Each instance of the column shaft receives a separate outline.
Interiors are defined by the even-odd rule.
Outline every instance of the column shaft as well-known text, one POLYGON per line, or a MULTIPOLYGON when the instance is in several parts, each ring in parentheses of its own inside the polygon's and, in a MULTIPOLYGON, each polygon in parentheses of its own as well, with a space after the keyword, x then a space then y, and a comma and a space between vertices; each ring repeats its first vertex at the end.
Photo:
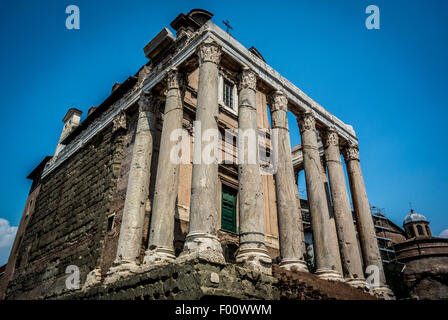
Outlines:
POLYGON ((323 132, 323 141, 325 149, 325 155, 333 203, 333 209, 341 254, 345 280, 353 286, 365 287, 365 282, 362 265, 361 254, 358 246, 351 208, 341 158, 339 146, 339 138, 337 132, 333 129, 329 129, 323 132))
POLYGON ((181 141, 176 141, 171 139, 171 134, 177 130, 181 130, 183 117, 181 84, 180 83, 180 76, 177 69, 171 69, 167 76, 167 88, 165 108, 157 169, 157 173, 154 196, 149 237, 148 249, 145 255, 144 263, 154 263, 173 260, 175 257, 173 248, 174 236, 174 225, 176 201, 178 192, 179 172, 179 162, 175 159, 171 159, 171 153, 181 141))
POLYGON ((153 128, 153 116, 150 108, 154 101, 151 96, 144 95, 140 98, 139 105, 139 113, 134 145, 124 207, 118 244, 116 259, 114 266, 121 271, 134 271, 140 253, 145 212, 145 205, 149 194, 150 172, 153 145, 153 141, 151 129, 153 128))
POLYGON ((265 246, 263 208, 258 148, 257 118, 256 105, 256 76, 250 69, 244 69, 241 75, 238 98, 238 105, 239 109, 238 120, 239 129, 238 134, 238 147, 239 157, 238 170, 239 190, 238 194, 239 200, 239 229, 240 243, 236 258, 237 263, 241 264, 255 270, 268 274, 272 274, 272 270, 271 266, 272 260, 269 256, 265 246))
POLYGON ((199 48, 198 52, 199 58, 199 83, 196 114, 196 121, 200 123, 202 132, 195 132, 194 141, 194 160, 192 172, 192 190, 190 206, 190 218, 189 233, 186 238, 184 249, 187 253, 191 253, 190 257, 198 255, 208 260, 220 262, 224 262, 221 245, 217 237, 218 217, 217 207, 218 203, 218 142, 218 65, 220 60, 221 50, 215 43, 206 40, 199 48), (213 154, 215 161, 203 158, 210 156, 210 150, 213 154), (207 139, 201 135, 207 133, 213 135, 207 139))
POLYGON ((315 129, 315 117, 310 113, 301 114, 298 121, 302 139, 302 147, 308 199, 310 210, 314 253, 318 276, 325 279, 341 280, 342 276, 337 270, 337 257, 332 244, 331 229, 329 212, 326 194, 323 182, 321 176, 323 170, 321 164, 317 141, 317 135, 315 129))
POLYGON ((303 258, 304 254, 302 244, 302 237, 301 230, 303 230, 298 212, 300 205, 297 198, 297 186, 294 180, 294 173, 292 161, 288 122, 287 117, 287 99, 283 92, 277 91, 272 97, 270 105, 271 114, 272 128, 278 135, 275 143, 273 152, 277 152, 277 170, 274 177, 276 185, 277 211, 279 230, 280 253, 281 257, 280 267, 290 270, 303 271, 307 271, 307 267, 303 258))
POLYGON ((349 181, 350 185, 353 204, 357 222, 358 231, 363 258, 366 270, 366 277, 372 272, 372 267, 378 271, 379 275, 379 284, 373 287, 373 291, 381 295, 385 295, 390 296, 391 292, 387 286, 377 240, 369 203, 359 161, 359 148, 354 145, 350 145, 345 148, 343 153, 346 164, 349 181))
MULTIPOLYGON (((330 233, 328 236, 332 238, 330 242, 332 246, 332 252, 334 252, 336 264, 336 270, 343 276, 343 271, 338 240, 338 236, 336 228, 336 224, 333 209, 332 198, 331 200, 329 184, 327 177, 326 162, 325 155, 321 157, 321 161, 322 175, 321 175, 324 186, 328 207, 329 214, 330 228, 330 233)), ((320 150, 319 153, 320 155, 320 150)))

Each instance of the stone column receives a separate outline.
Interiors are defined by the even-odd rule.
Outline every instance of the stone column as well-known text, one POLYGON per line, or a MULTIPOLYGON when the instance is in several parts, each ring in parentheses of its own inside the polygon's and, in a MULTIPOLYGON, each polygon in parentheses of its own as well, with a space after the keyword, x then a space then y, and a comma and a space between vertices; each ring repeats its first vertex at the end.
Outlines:
MULTIPOLYGON (((343 276, 343 272, 341 259, 338 241, 338 237, 336 229, 336 224, 334 216, 332 200, 330 194, 330 190, 328 181, 327 176, 326 164, 325 155, 321 156, 321 163, 322 173, 321 175, 324 186, 328 206, 330 226, 330 234, 327 236, 331 237, 332 252, 334 252, 336 261, 336 270, 343 276)), ((318 147, 319 145, 319 139, 318 141, 318 147)), ((320 150, 319 153, 320 155, 320 150)))
POLYGON ((345 280, 350 284, 356 287, 365 287, 365 282, 362 265, 361 254, 358 246, 351 208, 344 174, 339 145, 339 138, 337 133, 332 127, 322 132, 327 167, 333 204, 333 209, 336 225, 337 234, 339 241, 345 280))
POLYGON ((217 236, 218 220, 217 206, 218 202, 218 148, 219 142, 217 138, 218 130, 218 66, 221 55, 221 48, 214 42, 207 40, 200 45, 198 50, 199 62, 199 78, 196 114, 196 121, 200 123, 202 133, 207 132, 217 136, 204 140, 200 132, 195 132, 194 141, 194 158, 192 172, 192 177, 189 232, 186 238, 182 260, 197 257, 211 261, 224 262, 221 245, 217 236), (209 161, 210 151, 214 153, 215 161, 209 161))
POLYGON ((142 95, 139 101, 139 112, 131 163, 124 207, 118 244, 116 259, 112 267, 109 271, 109 278, 107 282, 116 280, 122 274, 134 273, 137 269, 137 261, 140 255, 142 240, 145 211, 145 205, 149 195, 150 171, 153 146, 152 130, 154 125, 153 121, 152 106, 155 102, 151 95, 142 95))
POLYGON ((239 234, 240 240, 239 247, 236 257, 236 262, 251 269, 271 275, 272 271, 271 265, 272 261, 268 254, 265 244, 263 209, 258 147, 257 113, 256 108, 256 75, 251 70, 244 68, 242 72, 239 85, 238 102, 239 111, 238 116, 238 124, 239 128, 238 137, 238 148, 239 158, 238 170, 239 190, 238 194, 239 200, 239 234))
POLYGON ((306 264, 303 258, 304 254, 302 247, 302 236, 300 231, 303 230, 299 220, 299 204, 297 200, 296 192, 298 192, 296 184, 294 180, 294 172, 292 162, 291 150, 287 114, 287 99, 283 92, 276 91, 271 98, 270 105, 272 127, 273 131, 277 131, 278 135, 277 143, 273 145, 278 150, 272 150, 277 153, 277 171, 274 176, 276 185, 277 211, 279 230, 279 242, 281 259, 280 266, 288 270, 299 271, 308 271, 306 264))
POLYGON ((308 199, 310 210, 314 252, 317 270, 316 274, 323 279, 336 280, 343 280, 342 276, 337 270, 337 252, 334 252, 332 244, 331 229, 329 212, 326 194, 323 182, 321 176, 323 170, 318 149, 316 129, 315 128, 315 119, 310 111, 299 116, 298 122, 302 140, 303 159, 304 165, 308 199))
POLYGON ((356 217, 361 248, 366 271, 366 276, 377 269, 379 278, 379 285, 373 288, 373 292, 378 295, 385 297, 392 297, 393 293, 387 286, 383 268, 382 261, 379 249, 369 203, 366 192, 365 185, 361 170, 359 158, 359 150, 357 145, 350 144, 343 149, 343 153, 346 164, 354 209, 356 217))
POLYGON ((174 226, 176 201, 178 192, 179 172, 179 162, 175 159, 171 159, 171 153, 176 147, 179 142, 171 140, 171 134, 177 130, 182 130, 183 110, 183 97, 181 87, 181 77, 176 68, 174 68, 168 72, 166 82, 167 88, 165 108, 157 169, 157 173, 151 219, 148 248, 145 254, 144 263, 155 263, 169 261, 173 261, 175 258, 173 246, 174 236, 174 226))

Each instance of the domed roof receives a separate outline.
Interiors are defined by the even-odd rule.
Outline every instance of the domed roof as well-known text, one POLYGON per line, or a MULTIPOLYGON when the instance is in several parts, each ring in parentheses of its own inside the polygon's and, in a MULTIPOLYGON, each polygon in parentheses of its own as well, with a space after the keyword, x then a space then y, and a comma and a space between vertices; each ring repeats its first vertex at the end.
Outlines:
POLYGON ((404 225, 413 222, 428 222, 428 221, 424 215, 417 213, 414 212, 414 210, 411 210, 411 213, 405 217, 403 224, 404 225))

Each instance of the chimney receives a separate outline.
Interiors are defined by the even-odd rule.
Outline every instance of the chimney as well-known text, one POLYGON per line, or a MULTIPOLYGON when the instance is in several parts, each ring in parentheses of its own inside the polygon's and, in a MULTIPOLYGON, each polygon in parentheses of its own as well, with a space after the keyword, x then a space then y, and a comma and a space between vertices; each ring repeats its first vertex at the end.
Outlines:
POLYGON ((81 119, 82 111, 79 110, 74 108, 70 108, 65 116, 62 121, 64 124, 60 138, 57 146, 55 152, 54 156, 56 157, 65 146, 61 143, 79 124, 81 119))

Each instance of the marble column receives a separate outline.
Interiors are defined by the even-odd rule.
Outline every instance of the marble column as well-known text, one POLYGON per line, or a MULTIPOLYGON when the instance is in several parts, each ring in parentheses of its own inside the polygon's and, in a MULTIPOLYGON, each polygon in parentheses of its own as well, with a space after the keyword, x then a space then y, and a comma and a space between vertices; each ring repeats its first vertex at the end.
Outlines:
MULTIPOLYGON (((203 139, 201 132, 195 132, 194 141, 194 157, 192 173, 189 232, 186 238, 184 249, 181 259, 187 259, 197 257, 210 261, 225 262, 222 252, 222 247, 217 236, 218 220, 218 156, 218 139, 211 137, 211 139, 203 139), (216 161, 209 161, 208 156, 214 157, 216 161)), ((221 55, 221 48, 214 42, 207 40, 200 45, 198 50, 199 62, 199 77, 196 116, 196 121, 200 123, 202 134, 207 131, 213 135, 218 133, 218 67, 221 55)))
POLYGON ((310 210, 314 252, 316 264, 316 274, 323 279, 334 280, 343 280, 342 276, 337 269, 337 256, 338 252, 334 252, 332 243, 331 230, 330 218, 326 194, 323 182, 321 176, 323 170, 318 149, 316 129, 315 126, 315 119, 311 112, 307 112, 299 116, 298 122, 302 140, 303 160, 304 164, 307 192, 310 210))
POLYGON ((173 246, 174 238, 174 230, 176 199, 177 199, 179 178, 179 162, 175 159, 171 159, 171 151, 174 150, 179 142, 171 139, 171 134, 177 130, 182 130, 183 110, 182 78, 177 69, 173 68, 168 72, 166 80, 167 90, 164 115, 157 169, 157 173, 152 211, 148 245, 148 249, 145 254, 144 263, 149 263, 151 264, 160 262, 173 261, 175 258, 173 246))
POLYGON ((277 211, 279 230, 279 241, 281 261, 279 266, 287 270, 300 271, 308 271, 306 264, 303 258, 304 254, 302 244, 301 226, 298 211, 300 206, 297 200, 297 187, 294 178, 294 173, 292 161, 287 112, 287 99, 283 92, 277 91, 270 98, 270 105, 272 128, 278 132, 278 141, 276 148, 273 152, 277 152, 277 170, 274 177, 276 186, 277 211))
POLYGON ((145 212, 145 205, 149 195, 150 171, 153 148, 153 139, 151 130, 154 128, 152 108, 155 101, 151 95, 143 94, 139 101, 138 119, 127 188, 116 257, 112 267, 109 271, 108 281, 112 281, 118 277, 121 273, 125 274, 137 271, 137 261, 140 255, 143 231, 145 212))
POLYGON ((241 74, 239 86, 238 101, 238 125, 239 129, 238 142, 238 149, 239 155, 238 172, 239 190, 238 194, 239 202, 239 237, 240 239, 239 248, 236 255, 236 262, 251 269, 270 275, 272 274, 272 260, 269 256, 265 244, 263 206, 258 148, 258 137, 256 99, 256 74, 248 68, 244 68, 241 74))
POLYGON ((357 243, 356 232, 351 209, 341 157, 338 134, 332 127, 322 132, 326 163, 327 167, 333 204, 333 209, 342 260, 345 281, 356 287, 365 287, 365 282, 362 265, 361 254, 357 243))
POLYGON ((353 205, 357 222, 358 231, 363 258, 364 263, 366 270, 366 276, 377 268, 378 274, 379 282, 376 286, 372 286, 372 290, 375 294, 386 297, 390 297, 394 295, 387 286, 380 253, 377 240, 369 202, 367 197, 364 180, 362 175, 359 158, 359 149, 357 145, 353 144, 348 144, 343 150, 343 154, 347 169, 352 198, 353 205))
MULTIPOLYGON (((330 194, 330 190, 328 181, 327 176, 326 164, 325 155, 321 156, 321 164, 322 172, 321 176, 325 191, 328 206, 330 226, 330 234, 327 236, 331 237, 332 252, 334 252, 335 256, 336 266, 336 270, 343 276, 343 271, 339 247, 337 231, 336 230, 336 224, 334 216, 332 200, 330 194)), ((318 141, 318 147, 319 145, 319 139, 318 141)), ((320 150, 319 153, 320 155, 320 150)))

